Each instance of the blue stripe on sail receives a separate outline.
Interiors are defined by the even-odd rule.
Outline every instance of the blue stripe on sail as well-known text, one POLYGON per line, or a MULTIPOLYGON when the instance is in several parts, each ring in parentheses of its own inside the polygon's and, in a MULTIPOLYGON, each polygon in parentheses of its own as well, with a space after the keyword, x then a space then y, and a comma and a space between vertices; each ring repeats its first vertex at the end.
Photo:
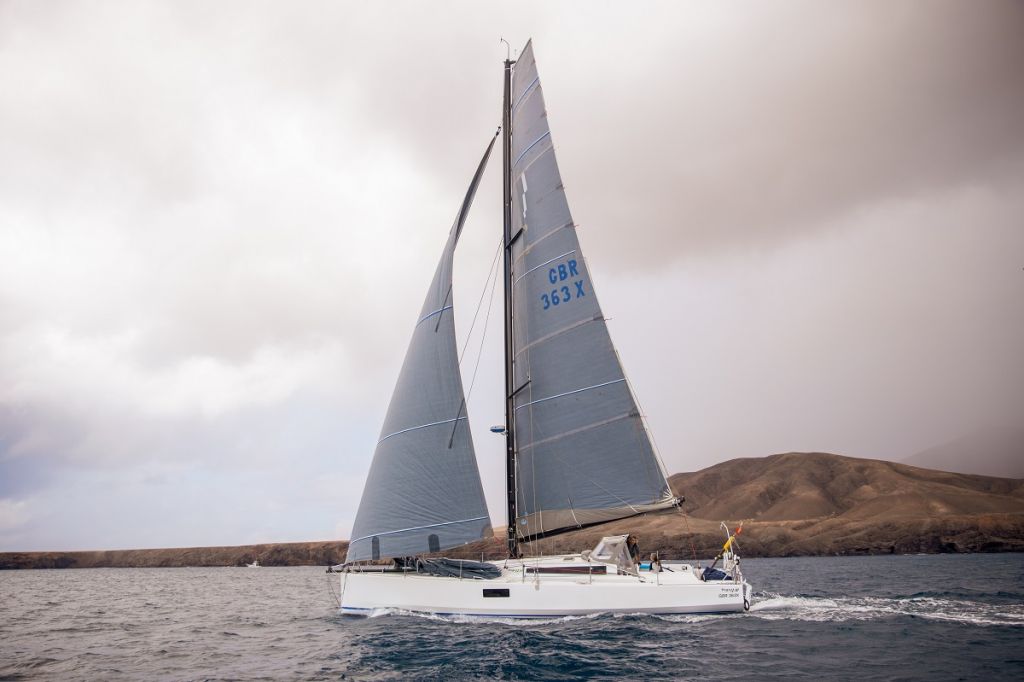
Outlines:
POLYGON ((473 518, 432 524, 407 528, 391 531, 376 533, 358 538, 350 541, 350 545, 374 537, 388 535, 425 529, 484 520, 489 520, 489 516, 482 516, 473 518))
POLYGON ((533 88, 539 81, 539 76, 538 76, 528 85, 527 85, 523 92, 513 105, 512 107, 512 111, 516 111, 515 110, 523 99, 531 92, 533 88))
POLYGON ((417 322, 417 325, 436 315, 440 314, 446 310, 452 309, 451 305, 442 308, 434 311, 428 314, 422 318, 417 322))
POLYGON ((550 131, 547 131, 536 140, 532 143, 523 151, 512 165, 514 166, 518 165, 519 161, 536 145, 544 139, 550 136, 550 131))
POLYGON ((532 272, 549 264, 576 252, 575 248, 565 253, 550 259, 528 270, 515 280, 515 284, 532 272))
POLYGON ((378 441, 378 445, 382 442, 394 436, 408 432, 432 426, 447 424, 467 419, 465 416, 452 419, 435 422, 417 426, 411 427, 394 432, 383 437, 378 441))
POLYGON ((517 410, 535 404, 585 391, 610 385, 626 381, 624 378, 586 387, 563 393, 532 401, 519 406, 515 408, 517 410))

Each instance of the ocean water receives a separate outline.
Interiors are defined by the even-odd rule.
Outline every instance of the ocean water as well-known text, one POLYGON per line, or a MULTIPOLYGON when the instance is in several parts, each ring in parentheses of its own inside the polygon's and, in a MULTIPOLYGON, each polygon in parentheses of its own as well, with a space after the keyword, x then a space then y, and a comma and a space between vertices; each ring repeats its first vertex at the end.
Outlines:
POLYGON ((710 616, 603 615, 535 621, 474 621, 388 613, 366 618, 339 615, 336 601, 337 579, 318 568, 117 569, 0 571, 0 679, 116 680, 121 679, 552 679, 748 679, 772 677, 858 679, 1024 679, 1024 554, 745 559, 744 572, 756 591, 750 613, 710 616))

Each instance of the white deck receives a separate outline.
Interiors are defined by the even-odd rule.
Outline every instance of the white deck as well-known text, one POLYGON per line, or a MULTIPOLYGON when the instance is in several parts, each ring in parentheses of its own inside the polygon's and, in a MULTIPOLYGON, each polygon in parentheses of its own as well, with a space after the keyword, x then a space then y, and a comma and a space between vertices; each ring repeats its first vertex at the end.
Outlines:
POLYGON ((644 570, 620 573, 614 565, 590 563, 578 554, 545 558, 489 562, 501 569, 501 577, 489 580, 432 576, 397 570, 347 570, 340 575, 342 592, 341 605, 343 613, 367 615, 377 610, 391 609, 447 615, 506 617, 551 617, 609 612, 674 614, 742 612, 749 605, 750 587, 736 570, 736 580, 702 582, 689 564, 663 561, 661 573, 644 570), (551 569, 581 571, 577 573, 545 573, 551 569), (587 574, 590 568, 608 571, 604 574, 587 574))

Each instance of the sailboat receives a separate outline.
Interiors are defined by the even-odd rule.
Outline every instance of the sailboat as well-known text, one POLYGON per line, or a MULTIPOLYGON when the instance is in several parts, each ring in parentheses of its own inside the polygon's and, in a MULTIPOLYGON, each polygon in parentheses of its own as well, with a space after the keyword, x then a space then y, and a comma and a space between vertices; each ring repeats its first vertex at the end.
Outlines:
POLYGON ((438 553, 493 536, 471 436, 457 350, 453 312, 452 271, 455 248, 498 134, 490 141, 457 214, 414 329, 376 448, 354 524, 345 562, 328 570, 340 572, 342 612, 367 615, 382 610, 493 617, 549 617, 602 612, 694 613, 741 611, 749 607, 751 587, 742 577, 733 535, 724 544, 722 569, 707 570, 681 561, 639 561, 627 535, 605 536, 595 547, 572 554, 523 556, 522 546, 559 534, 633 516, 679 511, 681 501, 671 490, 613 346, 576 233, 555 156, 532 44, 528 43, 517 60, 505 59, 502 127, 504 263, 505 424, 494 429, 505 436, 507 492, 507 558, 496 562, 436 558, 438 553))

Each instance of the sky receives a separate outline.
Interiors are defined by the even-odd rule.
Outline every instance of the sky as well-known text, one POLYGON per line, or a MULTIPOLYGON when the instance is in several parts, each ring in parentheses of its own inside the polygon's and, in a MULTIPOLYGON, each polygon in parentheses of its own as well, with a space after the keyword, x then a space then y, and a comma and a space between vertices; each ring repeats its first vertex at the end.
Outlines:
MULTIPOLYGON (((430 277, 477 162, 500 120, 504 37, 517 50, 532 37, 568 199, 614 341, 669 473, 697 470, 719 461, 791 451, 816 451, 897 460, 992 424, 1024 422, 1024 4, 1018 2, 677 2, 663 3, 38 2, 0 1, 0 551, 107 549, 340 539, 348 535, 393 385, 430 277)), ((468 408, 493 521, 503 523, 503 442, 486 427, 502 422, 500 298, 482 339, 486 300, 472 335, 467 336, 501 234, 500 163, 484 179, 457 253, 454 296, 466 384, 479 354, 480 367, 468 408)))

